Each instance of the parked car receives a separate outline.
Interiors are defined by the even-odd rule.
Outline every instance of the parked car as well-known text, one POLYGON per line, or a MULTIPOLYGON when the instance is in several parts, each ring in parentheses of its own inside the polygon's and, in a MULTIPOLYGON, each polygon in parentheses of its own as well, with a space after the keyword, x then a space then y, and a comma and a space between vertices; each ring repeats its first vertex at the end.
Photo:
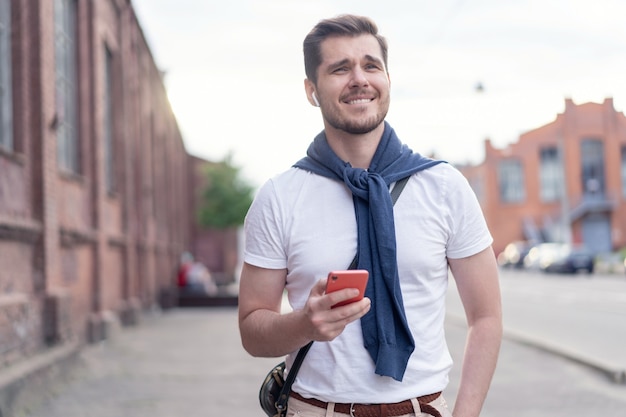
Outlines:
POLYGON ((530 248, 528 253, 524 260, 524 267, 530 270, 539 271, 543 270, 543 266, 545 265, 557 256, 556 254, 560 249, 563 244, 557 243, 540 243, 530 248))
POLYGON ((525 241, 515 241, 506 245, 505 249, 499 254, 497 258, 499 266, 503 267, 518 268, 524 268, 524 260, 527 255, 532 247, 532 243, 525 241))
POLYGON ((594 255, 588 250, 583 247, 574 246, 566 244, 556 243, 550 243, 546 244, 538 245, 538 257, 537 261, 539 269, 544 272, 567 273, 576 273, 583 271, 589 274, 593 273, 594 269, 594 255))

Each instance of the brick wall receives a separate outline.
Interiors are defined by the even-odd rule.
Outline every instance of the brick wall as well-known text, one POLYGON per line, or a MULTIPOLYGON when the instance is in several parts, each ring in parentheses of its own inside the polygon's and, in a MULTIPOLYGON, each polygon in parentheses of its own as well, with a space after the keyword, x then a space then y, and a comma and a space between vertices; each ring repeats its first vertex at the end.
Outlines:
POLYGON ((155 64, 129 0, 77 0, 77 60, 79 167, 76 173, 61 172, 57 164, 57 137, 59 120, 64 116, 58 107, 55 85, 54 2, 49 0, 12 1, 12 51, 14 135, 14 149, 0 149, 0 368, 56 344, 68 341, 95 341, 107 334, 103 329, 112 314, 127 323, 136 322, 135 310, 154 306, 162 289, 171 285, 180 254, 192 247, 193 213, 189 196, 195 185, 189 182, 188 167, 191 160, 203 162, 186 154, 182 137, 166 96, 161 73, 155 64), (107 189, 104 126, 105 50, 110 51, 112 59, 112 133, 114 153, 114 189, 107 189))
POLYGON ((485 160, 479 165, 460 168, 477 192, 490 229, 494 237, 494 249, 498 254, 509 242, 528 239, 524 232, 523 222, 532 222, 539 230, 549 223, 561 223, 564 208, 562 199, 546 202, 540 199, 540 149, 547 147, 555 147, 563 150, 565 187, 567 205, 566 212, 575 213, 577 208, 585 209, 582 204, 586 196, 583 189, 581 143, 590 137, 602 143, 603 155, 602 167, 606 183, 601 202, 604 206, 593 211, 582 211, 580 215, 569 217, 569 227, 573 244, 594 245, 598 242, 586 242, 582 228, 586 215, 603 216, 611 230, 606 242, 600 243, 615 250, 626 246, 626 197, 622 193, 621 158, 621 149, 626 146, 626 118, 623 113, 615 111, 612 98, 606 98, 603 103, 592 103, 576 104, 570 99, 565 100, 565 111, 557 116, 553 122, 522 134, 518 141, 503 149, 495 149, 489 141, 485 141, 485 160), (498 182, 498 166, 501 161, 512 158, 519 160, 523 167, 525 198, 521 202, 507 203, 500 201, 498 182))

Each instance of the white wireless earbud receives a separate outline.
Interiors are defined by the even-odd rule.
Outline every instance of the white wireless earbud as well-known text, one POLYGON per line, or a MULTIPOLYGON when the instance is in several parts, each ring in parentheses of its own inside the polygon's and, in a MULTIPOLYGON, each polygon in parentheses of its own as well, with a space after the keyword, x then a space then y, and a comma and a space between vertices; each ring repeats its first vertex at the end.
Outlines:
POLYGON ((314 102, 317 107, 320 107, 320 104, 317 98, 315 93, 313 92, 312 94, 312 98, 314 102))

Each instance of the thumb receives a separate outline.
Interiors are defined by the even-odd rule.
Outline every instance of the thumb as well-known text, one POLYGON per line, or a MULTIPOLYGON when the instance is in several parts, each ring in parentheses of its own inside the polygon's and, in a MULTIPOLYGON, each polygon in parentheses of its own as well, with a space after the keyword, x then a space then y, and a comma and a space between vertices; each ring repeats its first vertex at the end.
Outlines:
POLYGON ((311 290, 310 296, 320 296, 324 295, 326 286, 327 278, 323 278, 319 280, 318 280, 311 290))

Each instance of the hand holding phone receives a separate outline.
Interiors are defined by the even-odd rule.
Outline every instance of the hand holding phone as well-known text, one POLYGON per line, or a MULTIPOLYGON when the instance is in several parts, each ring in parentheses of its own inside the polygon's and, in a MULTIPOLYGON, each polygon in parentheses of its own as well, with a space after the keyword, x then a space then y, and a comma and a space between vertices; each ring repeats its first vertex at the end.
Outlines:
POLYGON ((332 308, 344 305, 358 301, 363 299, 369 275, 368 270, 338 270, 329 272, 326 287, 326 293, 330 293, 336 291, 347 288, 355 288, 359 290, 359 294, 356 296, 347 300, 342 301, 332 306, 332 308))

